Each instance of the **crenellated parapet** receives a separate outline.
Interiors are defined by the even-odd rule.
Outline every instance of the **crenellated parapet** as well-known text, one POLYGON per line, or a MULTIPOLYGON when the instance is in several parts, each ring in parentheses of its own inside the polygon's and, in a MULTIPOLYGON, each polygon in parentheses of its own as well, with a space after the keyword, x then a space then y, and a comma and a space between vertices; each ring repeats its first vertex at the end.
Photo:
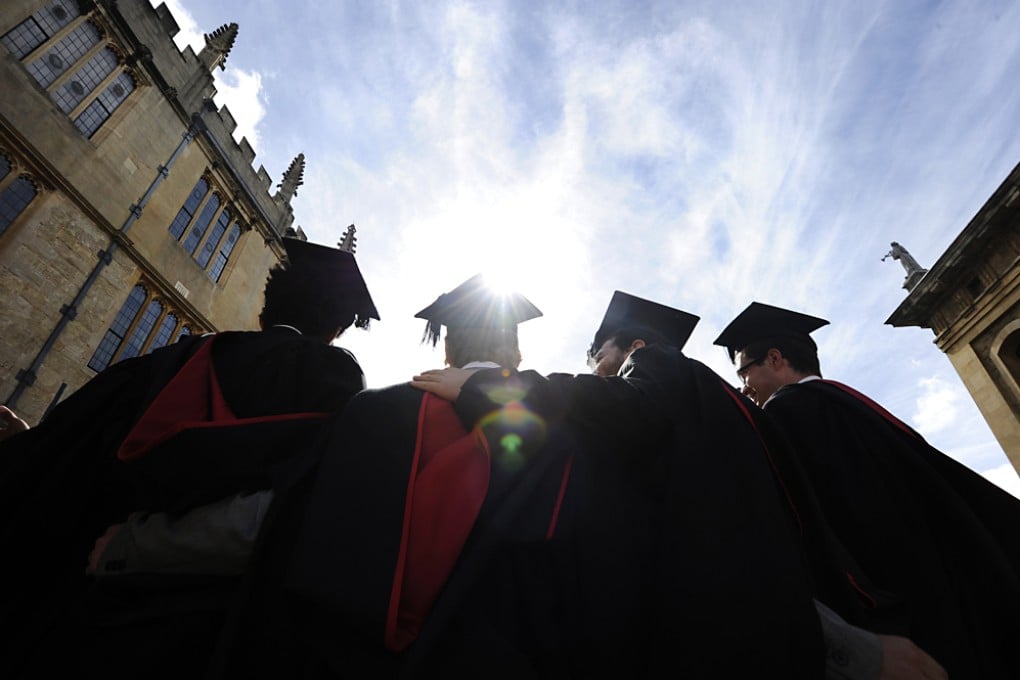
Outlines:
POLYGON ((226 23, 205 35, 205 45, 197 55, 189 45, 180 50, 172 40, 180 28, 165 3, 154 8, 144 0, 97 0, 99 11, 109 15, 114 26, 123 32, 125 41, 132 45, 132 52, 146 56, 135 69, 152 76, 148 79, 158 84, 161 92, 175 108, 186 125, 196 115, 202 122, 201 138, 213 157, 219 156, 219 165, 224 172, 228 172, 252 211, 252 225, 259 225, 267 241, 277 239, 294 221, 290 202, 302 180, 305 159, 300 155, 280 179, 277 192, 272 192, 273 180, 262 164, 256 164, 256 151, 247 138, 234 139, 237 122, 227 107, 216 105, 213 100, 216 92, 212 70, 225 68, 226 60, 241 32, 238 23, 226 23))

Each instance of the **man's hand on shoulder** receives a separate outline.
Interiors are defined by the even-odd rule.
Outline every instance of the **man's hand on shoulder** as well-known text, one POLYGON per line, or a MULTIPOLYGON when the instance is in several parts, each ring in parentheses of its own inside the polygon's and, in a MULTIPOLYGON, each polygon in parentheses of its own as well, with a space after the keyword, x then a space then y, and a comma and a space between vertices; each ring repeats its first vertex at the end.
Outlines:
POLYGON ((456 401, 462 387, 467 381, 478 369, 447 368, 436 370, 428 370, 412 378, 411 385, 417 389, 428 392, 448 401, 456 401))

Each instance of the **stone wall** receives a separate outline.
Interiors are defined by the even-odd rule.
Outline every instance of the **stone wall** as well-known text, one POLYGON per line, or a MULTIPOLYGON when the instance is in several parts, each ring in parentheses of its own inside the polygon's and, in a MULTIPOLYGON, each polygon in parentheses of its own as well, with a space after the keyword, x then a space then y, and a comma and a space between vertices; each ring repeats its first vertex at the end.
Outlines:
MULTIPOLYGON (((246 140, 233 140, 235 124, 228 110, 208 105, 215 91, 212 76, 190 48, 180 52, 172 41, 173 25, 145 0, 97 1, 96 19, 136 77, 137 87, 91 139, 84 137, 19 62, 0 45, 0 146, 38 181, 41 192, 0 239, 0 354, 0 399, 6 399, 15 387, 17 371, 28 368, 61 318, 61 307, 70 304, 97 263, 97 253, 117 237, 122 243, 40 365, 35 383, 24 391, 15 409, 32 423, 38 420, 63 382, 68 384, 65 397, 95 374, 85 366, 132 288, 142 280, 196 331, 256 328, 267 272, 284 254, 278 237, 294 219, 290 206, 270 195, 271 181, 263 166, 254 167, 254 151, 246 140), (219 282, 214 282, 167 229, 198 180, 204 176, 222 193, 243 231, 219 282), (160 171, 183 140, 195 113, 205 121, 206 131, 189 141, 163 179, 160 171), (131 212, 158 177, 160 182, 136 220, 131 212)), ((0 35, 50 3, 44 0, 6 0, 0 4, 0 35)))

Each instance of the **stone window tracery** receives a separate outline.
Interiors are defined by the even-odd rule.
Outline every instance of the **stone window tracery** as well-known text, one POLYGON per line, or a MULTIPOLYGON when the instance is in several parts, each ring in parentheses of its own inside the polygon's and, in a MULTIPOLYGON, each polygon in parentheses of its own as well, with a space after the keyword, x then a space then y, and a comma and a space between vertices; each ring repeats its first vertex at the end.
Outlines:
POLYGON ((74 0, 56 0, 47 7, 38 11, 6 33, 0 40, 9 51, 20 60, 39 85, 45 89, 53 102, 68 116, 83 135, 90 138, 125 100, 136 87, 135 80, 125 67, 114 45, 104 43, 103 33, 92 21, 82 16, 74 0))
POLYGON ((222 201, 220 192, 212 188, 208 177, 203 177, 195 185, 169 227, 169 232, 195 260, 214 282, 219 282, 242 232, 241 228, 236 219, 236 213, 227 201, 222 201))
POLYGON ((180 315, 169 309, 164 301, 154 296, 146 285, 139 283, 133 288, 87 364, 93 371, 100 372, 117 361, 138 356, 150 352, 191 333, 190 327, 180 319, 180 315))
POLYGON ((38 189, 35 183, 29 175, 19 172, 10 159, 0 152, 0 235, 6 232, 9 226, 22 214, 38 193, 38 189))

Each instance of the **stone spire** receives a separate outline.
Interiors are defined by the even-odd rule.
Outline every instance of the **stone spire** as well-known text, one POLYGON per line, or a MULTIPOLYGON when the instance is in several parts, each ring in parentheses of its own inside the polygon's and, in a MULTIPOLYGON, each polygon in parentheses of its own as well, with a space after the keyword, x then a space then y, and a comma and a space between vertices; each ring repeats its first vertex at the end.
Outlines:
POLYGON ((199 54, 199 58, 211 72, 218 66, 223 70, 228 55, 236 39, 239 27, 237 23, 230 23, 219 27, 210 34, 205 34, 205 46, 199 54))
POLYGON ((350 224, 347 228, 341 239, 338 243, 338 249, 354 254, 356 246, 356 228, 354 224, 350 224))
POLYGON ((296 193, 299 186, 303 184, 303 174, 305 167, 305 159, 303 153, 299 153, 294 159, 284 174, 283 178, 278 186, 278 190, 274 198, 279 201, 289 204, 291 199, 296 193))
POLYGON ((890 257, 901 262, 906 272, 906 276, 903 286, 908 292, 912 290, 923 277, 928 270, 921 267, 913 257, 906 249, 896 242, 891 242, 891 249, 886 255, 882 257, 882 262, 890 257))

